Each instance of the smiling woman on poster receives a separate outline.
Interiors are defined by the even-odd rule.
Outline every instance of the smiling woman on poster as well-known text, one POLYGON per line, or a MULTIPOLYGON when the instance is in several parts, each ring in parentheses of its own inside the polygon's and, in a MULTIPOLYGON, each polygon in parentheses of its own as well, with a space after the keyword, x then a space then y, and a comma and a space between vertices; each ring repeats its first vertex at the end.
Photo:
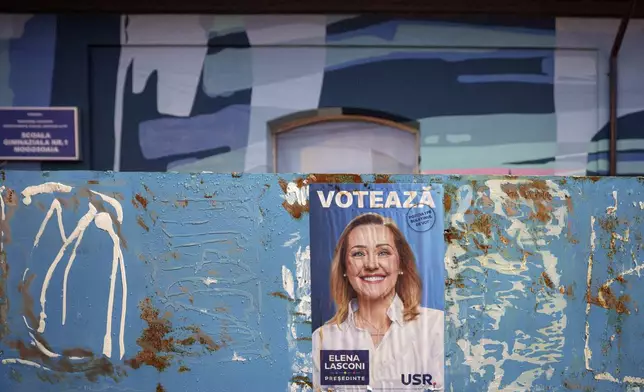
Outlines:
MULTIPOLYGON (((421 390, 441 389, 444 382, 444 316, 443 311, 421 307, 422 282, 417 269, 415 256, 409 243, 392 219, 373 213, 364 213, 351 220, 340 236, 333 255, 330 277, 331 294, 337 308, 334 317, 313 333, 314 391, 327 390, 320 376, 321 366, 328 366, 327 362, 321 364, 321 350, 368 350, 369 374, 368 384, 372 390, 421 390)), ((347 391, 356 389, 345 384, 338 390, 347 391)), ((353 374, 350 368, 345 367, 349 375, 353 374)), ((363 385, 359 390, 364 391, 363 385)))

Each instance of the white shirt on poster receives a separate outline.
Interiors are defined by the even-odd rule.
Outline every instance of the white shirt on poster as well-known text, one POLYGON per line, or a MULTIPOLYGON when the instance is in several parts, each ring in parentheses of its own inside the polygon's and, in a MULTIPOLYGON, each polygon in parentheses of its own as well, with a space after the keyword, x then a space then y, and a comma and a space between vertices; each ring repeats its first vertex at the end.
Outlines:
POLYGON ((356 325, 354 319, 358 306, 356 299, 351 302, 347 319, 341 324, 325 324, 315 331, 312 338, 313 352, 313 391, 359 392, 374 391, 412 391, 443 390, 444 382, 444 311, 421 307, 419 316, 414 320, 405 322, 403 318, 404 306, 401 299, 396 295, 387 313, 392 322, 389 329, 378 346, 374 346, 370 333, 356 325), (351 386, 329 385, 321 384, 320 350, 369 350, 369 385, 351 386), (431 374, 433 385, 405 385, 402 379, 403 375, 406 379, 411 374, 431 374))

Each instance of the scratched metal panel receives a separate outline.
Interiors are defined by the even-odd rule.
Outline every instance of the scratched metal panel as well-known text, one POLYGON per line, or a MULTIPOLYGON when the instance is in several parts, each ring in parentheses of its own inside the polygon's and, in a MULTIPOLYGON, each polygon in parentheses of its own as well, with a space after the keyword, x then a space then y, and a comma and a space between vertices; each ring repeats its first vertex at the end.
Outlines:
POLYGON ((644 298, 644 285, 640 284, 643 187, 640 179, 467 177, 242 175, 63 172, 4 172, 3 176, 0 275, 0 391, 193 391, 310 391, 310 314, 301 311, 310 299, 307 196, 306 182, 444 182, 446 218, 446 341, 448 389, 453 391, 542 390, 637 390, 644 385, 644 350, 639 348, 644 323, 637 308, 644 298))

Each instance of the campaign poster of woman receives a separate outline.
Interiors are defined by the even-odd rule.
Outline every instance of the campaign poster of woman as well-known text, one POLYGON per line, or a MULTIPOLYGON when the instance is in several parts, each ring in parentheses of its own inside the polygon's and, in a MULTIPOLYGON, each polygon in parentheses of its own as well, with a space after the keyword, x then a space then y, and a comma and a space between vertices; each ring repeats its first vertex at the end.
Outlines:
POLYGON ((313 385, 315 391, 394 391, 442 390, 444 385, 444 285, 445 279, 443 226, 443 190, 441 184, 311 184, 309 190, 310 212, 313 385))

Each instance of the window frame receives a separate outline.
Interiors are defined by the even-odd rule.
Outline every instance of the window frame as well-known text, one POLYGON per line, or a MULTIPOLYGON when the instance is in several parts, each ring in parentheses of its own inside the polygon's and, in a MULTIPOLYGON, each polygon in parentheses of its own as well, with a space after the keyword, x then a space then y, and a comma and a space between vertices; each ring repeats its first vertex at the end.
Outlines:
MULTIPOLYGON (((420 124, 416 121, 399 121, 396 119, 391 119, 376 115, 366 114, 343 113, 342 109, 322 109, 318 111, 310 111, 297 113, 285 116, 268 122, 272 147, 272 173, 279 173, 278 168, 278 142, 279 136, 286 133, 295 132, 300 128, 326 122, 358 122, 375 124, 384 126, 413 134, 415 141, 414 152, 416 156, 414 170, 413 174, 420 174, 420 165, 421 161, 420 146, 420 124)), ((373 174, 371 173, 361 173, 364 174, 373 174)))

